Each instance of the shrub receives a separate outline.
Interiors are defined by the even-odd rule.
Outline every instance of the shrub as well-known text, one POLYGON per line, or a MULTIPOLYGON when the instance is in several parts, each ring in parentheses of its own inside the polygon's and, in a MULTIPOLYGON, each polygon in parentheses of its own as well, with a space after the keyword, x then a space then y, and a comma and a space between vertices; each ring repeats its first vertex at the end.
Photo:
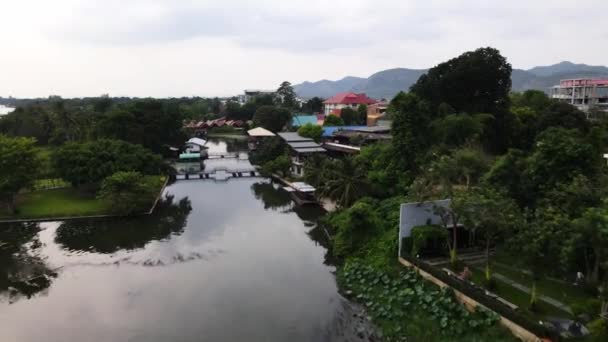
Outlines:
POLYGON ((290 172, 291 164, 290 158, 286 155, 282 155, 271 161, 266 162, 262 167, 261 170, 263 174, 268 175, 275 173, 279 174, 283 176, 288 176, 290 172))
POLYGON ((323 133, 323 128, 320 126, 315 125, 308 123, 298 129, 298 134, 303 137, 311 138, 317 142, 319 141, 323 133))
POLYGON ((343 211, 332 218, 331 223, 336 228, 336 234, 334 238, 334 254, 339 257, 344 257, 354 253, 359 250, 371 238, 378 229, 381 223, 372 205, 365 201, 358 201, 350 208, 343 211))

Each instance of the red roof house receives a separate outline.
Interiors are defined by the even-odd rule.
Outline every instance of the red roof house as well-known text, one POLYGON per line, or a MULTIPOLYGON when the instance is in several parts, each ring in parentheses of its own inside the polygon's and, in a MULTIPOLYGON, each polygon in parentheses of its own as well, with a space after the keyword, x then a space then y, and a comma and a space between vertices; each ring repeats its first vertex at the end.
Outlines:
POLYGON ((358 94, 351 92, 346 92, 344 93, 339 93, 328 99, 324 101, 324 104, 340 104, 351 105, 355 104, 357 105, 364 104, 369 105, 377 102, 377 101, 368 97, 365 93, 358 94))
POLYGON ((356 108, 363 104, 368 105, 376 103, 377 101, 368 97, 366 94, 362 93, 359 94, 351 92, 347 92, 343 93, 339 93, 328 99, 324 101, 324 111, 325 115, 339 115, 342 109, 348 107, 352 108, 356 108))

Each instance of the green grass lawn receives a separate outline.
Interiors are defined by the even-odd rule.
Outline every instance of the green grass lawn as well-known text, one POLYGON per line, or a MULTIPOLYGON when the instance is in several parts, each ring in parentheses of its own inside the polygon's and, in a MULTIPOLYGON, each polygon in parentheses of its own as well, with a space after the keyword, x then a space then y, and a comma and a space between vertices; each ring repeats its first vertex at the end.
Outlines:
MULTIPOLYGON (((533 312, 529 310, 530 295, 510 285, 496 279, 496 287, 491 292, 519 307, 519 311, 533 320, 541 320, 550 317, 554 317, 571 318, 569 314, 549 304, 539 300, 537 304, 538 312, 533 312)), ((484 284, 485 276, 482 268, 475 267, 472 268, 473 274, 473 282, 479 285, 484 284)))
POLYGON ((108 213, 108 205, 103 201, 96 199, 94 195, 82 193, 73 188, 64 188, 59 189, 35 191, 19 195, 17 199, 17 205, 18 213, 10 216, 6 210, 0 211, 0 217, 7 219, 12 218, 18 219, 25 218, 35 218, 92 215, 100 215, 108 213))
MULTIPOLYGON (((102 200, 96 198, 94 194, 83 192, 73 188, 72 187, 56 189, 34 191, 18 195, 16 202, 18 213, 11 216, 4 207, 0 208, 0 219, 31 219, 51 217, 61 217, 103 215, 111 214, 109 204, 102 200)), ((165 181, 165 177, 153 176, 146 176, 151 184, 157 184, 159 191, 165 181)), ((151 207, 156 197, 150 199, 150 207, 151 207)))

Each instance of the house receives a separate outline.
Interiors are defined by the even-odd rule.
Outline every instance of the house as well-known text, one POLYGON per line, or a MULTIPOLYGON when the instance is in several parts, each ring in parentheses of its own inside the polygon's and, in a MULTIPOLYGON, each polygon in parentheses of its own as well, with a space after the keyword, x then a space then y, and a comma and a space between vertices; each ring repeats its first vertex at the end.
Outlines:
POLYGON ((359 94, 351 92, 346 92, 337 94, 323 102, 324 106, 324 115, 335 115, 340 116, 341 110, 348 107, 350 108, 357 109, 361 105, 370 105, 376 103, 377 101, 368 97, 363 93, 359 94))
POLYGON ((390 127, 378 126, 374 126, 370 127, 366 126, 330 126, 324 127, 324 131, 322 137, 327 141, 347 145, 363 145, 375 142, 392 140, 390 133, 390 127))
POLYGON ((594 107, 608 112, 608 79, 566 79, 564 80, 560 80, 560 84, 551 88, 551 97, 553 98, 570 104, 585 112, 594 107))
POLYGON ((276 92, 275 90, 271 90, 249 89, 249 90, 245 89, 243 94, 239 95, 238 96, 238 102, 241 104, 245 104, 251 100, 256 97, 261 96, 269 95, 274 96, 276 92))
POLYGON ((300 177, 304 176, 304 161, 310 156, 317 153, 325 153, 326 151, 322 146, 318 144, 312 139, 303 137, 295 132, 282 132, 277 134, 289 147, 292 162, 291 173, 300 177))
POLYGON ((206 140, 198 138, 195 137, 188 140, 185 144, 185 153, 200 153, 202 149, 204 149, 207 142, 206 140))
POLYGON ((386 116, 386 111, 389 104, 385 99, 381 101, 367 106, 367 126, 375 126, 378 124, 378 120, 384 119, 386 116))
MULTIPOLYGON (((443 225, 442 218, 436 213, 437 207, 449 208, 451 201, 450 199, 441 200, 422 202, 414 202, 401 204, 400 211, 399 236, 399 253, 402 249, 402 240, 411 236, 412 229, 417 226, 434 225, 443 225)), ((448 227, 454 228, 454 226, 450 218, 448 221, 448 227)))
POLYGON ((263 139, 270 138, 276 136, 275 133, 272 132, 264 128, 260 127, 256 127, 247 131, 249 137, 248 146, 249 150, 254 151, 252 150, 256 150, 259 144, 263 139))

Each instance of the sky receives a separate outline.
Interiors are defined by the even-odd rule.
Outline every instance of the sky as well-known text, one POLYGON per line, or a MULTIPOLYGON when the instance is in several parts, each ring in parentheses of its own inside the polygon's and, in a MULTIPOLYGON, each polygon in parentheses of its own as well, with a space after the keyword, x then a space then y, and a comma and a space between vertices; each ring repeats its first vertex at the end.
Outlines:
POLYGON ((427 68, 467 51, 486 46, 496 47, 516 69, 557 63, 564 60, 595 65, 608 65, 608 0, 469 0, 280 0, 228 0, 214 1, 178 0, 0 0, 0 96, 35 97, 58 95, 65 97, 97 96, 103 94, 112 96, 167 97, 190 96, 229 96, 242 93, 243 89, 276 89, 283 80, 296 83, 326 79, 335 80, 349 75, 366 77, 378 71, 394 67, 427 68))

